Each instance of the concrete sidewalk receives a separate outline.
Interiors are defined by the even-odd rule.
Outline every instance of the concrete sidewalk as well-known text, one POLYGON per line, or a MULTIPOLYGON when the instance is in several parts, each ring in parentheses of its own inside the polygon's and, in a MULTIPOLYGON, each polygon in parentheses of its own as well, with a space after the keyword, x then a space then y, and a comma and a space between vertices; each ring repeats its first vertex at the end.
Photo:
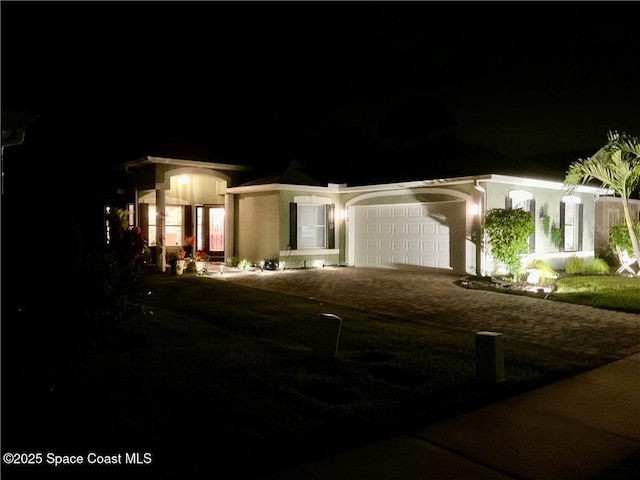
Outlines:
POLYGON ((266 478, 282 480, 303 479, 338 480, 342 479, 397 480, 506 479, 510 478, 580 480, 588 479, 608 466, 616 463, 631 453, 640 449, 640 352, 579 375, 424 428, 411 435, 402 435, 279 472, 266 478))

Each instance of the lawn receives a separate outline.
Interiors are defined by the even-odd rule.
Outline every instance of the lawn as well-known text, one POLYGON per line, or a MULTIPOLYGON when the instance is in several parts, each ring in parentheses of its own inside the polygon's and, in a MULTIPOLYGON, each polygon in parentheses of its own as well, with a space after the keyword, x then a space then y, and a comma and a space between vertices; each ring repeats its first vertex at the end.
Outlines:
POLYGON ((551 299, 572 303, 587 305, 605 309, 640 313, 640 277, 630 277, 618 275, 575 275, 562 277, 556 280, 554 292, 550 295, 551 299))
MULTIPOLYGON (((548 346, 509 341, 505 343, 506 382, 485 385, 475 379, 474 337, 468 333, 298 297, 248 288, 191 275, 181 277, 157 274, 145 277, 153 293, 142 299, 142 313, 115 326, 96 342, 82 345, 60 325, 42 329, 37 319, 25 319, 9 331, 12 340, 3 351, 3 451, 37 451, 68 454, 148 452, 153 460, 150 465, 118 467, 117 476, 141 478, 251 478, 322 456, 420 427, 539 386, 592 367, 587 356, 556 351, 548 346), (337 358, 322 361, 313 355, 313 321, 328 310, 344 319, 337 358)), ((61 467, 56 469, 65 478, 96 478, 103 473, 98 467, 61 467)), ((22 473, 31 479, 41 472, 47 479, 53 467, 45 466, 19 470, 3 468, 3 475, 22 473)), ((112 467, 104 469, 105 478, 114 478, 112 467)))

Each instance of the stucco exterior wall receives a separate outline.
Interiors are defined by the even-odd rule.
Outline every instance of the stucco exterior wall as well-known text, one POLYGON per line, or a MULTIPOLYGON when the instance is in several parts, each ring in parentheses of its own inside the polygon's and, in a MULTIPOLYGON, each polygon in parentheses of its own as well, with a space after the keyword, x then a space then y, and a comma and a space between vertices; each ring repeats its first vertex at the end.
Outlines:
MULTIPOLYGON (((583 223, 582 248, 578 251, 562 252, 552 244, 551 233, 545 234, 541 219, 541 212, 549 216, 551 225, 560 226, 560 206, 563 196, 570 195, 567 191, 560 189, 543 188, 503 183, 485 182, 487 193, 487 210, 494 208, 505 208, 509 192, 513 190, 523 190, 531 193, 535 202, 534 226, 535 230, 535 251, 529 256, 530 260, 534 258, 545 260, 553 269, 564 269, 569 258, 576 256, 582 258, 586 261, 593 260, 594 256, 595 236, 595 198, 594 194, 577 192, 572 194, 581 199, 583 207, 583 223)), ((494 263, 488 255, 488 271, 495 273, 503 273, 502 268, 494 263)))
POLYGON ((257 192, 248 194, 237 194, 236 199, 236 228, 235 237, 237 241, 236 257, 240 260, 246 260, 253 263, 257 263, 263 260, 277 259, 279 256, 280 226, 279 196, 278 192, 257 192))
MULTIPOLYGON (((184 172, 177 171, 171 173, 168 184, 164 184, 170 188, 165 189, 165 201, 167 205, 223 205, 226 191, 226 181, 211 174, 189 174, 189 179, 188 183, 181 183, 179 179, 184 172)), ((144 203, 155 204, 156 200, 155 195, 155 190, 139 191, 139 202, 144 203)))

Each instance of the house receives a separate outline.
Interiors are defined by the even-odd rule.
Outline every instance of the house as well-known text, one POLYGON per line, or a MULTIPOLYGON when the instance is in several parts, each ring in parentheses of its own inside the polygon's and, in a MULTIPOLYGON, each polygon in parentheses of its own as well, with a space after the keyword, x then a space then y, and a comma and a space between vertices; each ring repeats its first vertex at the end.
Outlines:
POLYGON ((601 202, 608 202, 612 192, 589 185, 579 186, 570 194, 559 181, 495 174, 352 186, 334 183, 320 184, 293 163, 282 175, 240 183, 241 174, 250 170, 244 166, 154 157, 145 157, 123 165, 136 179, 135 193, 130 200, 131 223, 139 225, 147 235, 149 245, 156 250, 159 268, 165 269, 166 253, 192 245, 220 262, 233 257, 255 263, 270 260, 287 268, 316 267, 327 265, 396 268, 421 268, 429 271, 483 275, 499 273, 503 267, 491 259, 490 243, 480 226, 484 213, 493 208, 522 208, 532 213, 536 228, 530 239, 531 258, 545 259, 553 268, 561 269, 572 256, 593 260, 596 249, 596 233, 602 230, 596 223, 601 202))
POLYGON ((194 243, 188 247, 205 251, 213 258, 222 261, 235 250, 233 217, 234 211, 233 196, 227 193, 228 188, 238 183, 241 172, 249 171, 249 167, 235 165, 148 156, 123 164, 125 171, 133 176, 135 180, 131 197, 127 201, 130 225, 139 225, 144 232, 153 257, 159 268, 164 271, 167 260, 167 254, 181 250, 188 243, 194 243))

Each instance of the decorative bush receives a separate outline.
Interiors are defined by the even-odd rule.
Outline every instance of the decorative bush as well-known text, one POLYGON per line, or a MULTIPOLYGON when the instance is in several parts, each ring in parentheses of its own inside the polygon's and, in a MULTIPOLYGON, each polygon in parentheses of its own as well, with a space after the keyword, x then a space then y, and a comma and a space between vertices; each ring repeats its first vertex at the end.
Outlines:
POLYGON ((550 265, 543 260, 539 259, 535 259, 526 267, 529 269, 537 269, 540 273, 540 283, 545 285, 552 284, 559 275, 550 265))
POLYGON ((585 264, 583 259, 576 257, 571 257, 568 261, 564 271, 568 274, 580 274, 584 273, 585 269, 585 264))
MULTIPOLYGON (((609 241, 612 251, 615 252, 617 246, 619 246, 621 250, 625 250, 628 252, 633 252, 631 241, 628 229, 625 223, 610 227, 609 231, 609 241)), ((634 228, 637 238, 640 238, 640 222, 634 224, 634 228)))
POLYGON ((584 269, 584 273, 589 274, 606 274, 610 273, 609 266, 605 260, 601 258, 595 258, 593 261, 586 264, 584 269))
POLYGON ((230 257, 227 257, 226 261, 226 265, 229 267, 238 267, 240 263, 240 261, 238 257, 234 256, 230 257))
POLYGON ((507 266, 509 272, 514 278, 518 277, 522 269, 521 257, 528 253, 529 248, 528 237, 534 233, 534 222, 530 213, 520 209, 503 209, 495 208, 488 211, 484 220, 485 230, 490 240, 493 257, 507 266))
POLYGON ((107 219, 111 235, 109 247, 111 251, 115 254, 118 261, 124 265, 128 264, 134 267, 139 268, 143 262, 143 258, 149 251, 145 241, 144 233, 140 227, 136 226, 129 226, 127 212, 121 209, 116 208, 113 212, 107 215, 107 219))
POLYGON ((600 258, 596 258, 590 262, 585 262, 583 258, 571 257, 568 262, 565 271, 568 274, 608 274, 610 270, 608 265, 604 259, 600 258))

